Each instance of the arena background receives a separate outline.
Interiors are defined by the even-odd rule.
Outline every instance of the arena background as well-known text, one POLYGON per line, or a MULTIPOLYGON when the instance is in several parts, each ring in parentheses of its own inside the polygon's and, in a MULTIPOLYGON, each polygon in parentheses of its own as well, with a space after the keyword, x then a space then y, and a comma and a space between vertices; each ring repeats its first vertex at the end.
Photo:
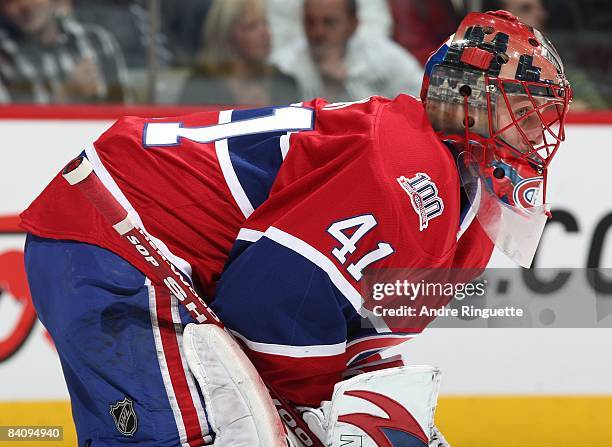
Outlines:
MULTIPOLYGON (((579 328, 575 329, 431 329, 405 346, 403 352, 412 364, 435 364, 443 369, 443 382, 437 417, 438 425, 454 447, 509 446, 549 446, 612 445, 612 430, 609 423, 612 412, 612 329, 579 328)), ((36 196, 65 163, 92 141, 117 118, 127 114, 145 116, 170 116, 207 108, 178 106, 66 105, 8 105, 0 107, 0 425, 57 425, 65 427, 64 443, 26 443, 30 446, 74 446, 76 442, 67 394, 54 346, 33 311, 23 268, 23 234, 18 226, 18 215, 36 196)), ((607 238, 612 222, 611 179, 612 153, 612 110, 587 110, 570 113, 566 142, 551 167, 550 185, 553 220, 549 222, 537 256, 537 267, 573 268, 578 276, 587 267, 612 268, 612 236, 607 238)), ((155 97, 155 90, 169 96, 175 79, 182 76, 179 70, 167 70, 165 76, 150 72, 150 65, 142 70, 134 69, 130 72, 141 90, 136 92, 136 100, 155 97)), ((514 268, 504 257, 496 253, 489 266, 514 268)), ((561 40, 570 41, 570 35, 560 33, 561 40)), ((15 444, 0 441, 0 446, 15 444)))

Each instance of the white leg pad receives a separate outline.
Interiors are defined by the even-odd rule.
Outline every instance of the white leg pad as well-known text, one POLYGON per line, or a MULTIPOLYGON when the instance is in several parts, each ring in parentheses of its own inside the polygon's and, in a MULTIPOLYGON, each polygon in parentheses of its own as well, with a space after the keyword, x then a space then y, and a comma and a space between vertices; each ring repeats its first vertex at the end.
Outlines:
POLYGON ((286 433, 268 391, 255 368, 231 335, 220 327, 210 324, 188 324, 184 330, 183 343, 189 367, 199 384, 205 400, 209 421, 216 435, 214 447, 286 447, 286 433))

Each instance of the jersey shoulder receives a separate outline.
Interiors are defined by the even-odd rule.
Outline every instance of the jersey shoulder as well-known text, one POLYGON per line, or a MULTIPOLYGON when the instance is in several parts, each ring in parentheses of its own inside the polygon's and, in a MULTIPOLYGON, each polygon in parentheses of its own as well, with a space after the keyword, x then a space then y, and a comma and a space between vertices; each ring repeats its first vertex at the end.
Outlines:
POLYGON ((376 147, 383 152, 397 154, 399 159, 403 160, 404 167, 416 169, 428 169, 437 177, 442 179, 447 176, 456 177, 457 170, 454 158, 447 146, 443 143, 433 129, 428 118, 421 100, 411 96, 401 94, 393 100, 384 105, 379 115, 376 132, 376 147))
POLYGON ((359 135, 363 137, 369 136, 373 130, 377 116, 383 105, 389 103, 389 99, 378 96, 371 96, 358 101, 330 103, 324 100, 319 98, 302 104, 303 107, 312 108, 315 113, 315 122, 314 129, 316 134, 323 136, 359 135))
POLYGON ((387 186, 387 204, 402 221, 402 239, 409 240, 426 254, 442 259, 455 246, 460 210, 460 194, 459 177, 455 159, 451 151, 438 137, 431 126, 421 101, 409 95, 400 95, 385 105, 380 115, 375 138, 375 152, 379 158, 380 176, 387 186))
POLYGON ((95 142, 95 146, 112 146, 119 144, 132 143, 144 148, 155 147, 159 148, 178 145, 185 129, 192 127, 204 127, 218 124, 223 111, 214 110, 161 118, 149 118, 134 116, 125 116, 119 119, 106 130, 95 142))

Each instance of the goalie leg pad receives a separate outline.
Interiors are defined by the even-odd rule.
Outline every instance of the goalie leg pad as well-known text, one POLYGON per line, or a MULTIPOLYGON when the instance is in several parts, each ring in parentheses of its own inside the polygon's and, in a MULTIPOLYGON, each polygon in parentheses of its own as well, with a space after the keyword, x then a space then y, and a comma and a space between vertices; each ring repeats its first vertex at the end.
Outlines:
POLYGON ((264 384, 256 370, 239 346, 229 333, 217 326, 209 324, 188 324, 184 330, 183 342, 189 368, 198 381, 205 399, 209 421, 216 435, 214 447, 286 447, 286 434, 275 407, 264 384))
POLYGON ((331 401, 324 402, 320 409, 306 410, 302 415, 312 430, 323 437, 326 445, 333 447, 427 447, 433 434, 434 426, 434 417, 440 381, 440 370, 431 366, 405 366, 407 367, 392 368, 359 375, 337 384, 331 401))

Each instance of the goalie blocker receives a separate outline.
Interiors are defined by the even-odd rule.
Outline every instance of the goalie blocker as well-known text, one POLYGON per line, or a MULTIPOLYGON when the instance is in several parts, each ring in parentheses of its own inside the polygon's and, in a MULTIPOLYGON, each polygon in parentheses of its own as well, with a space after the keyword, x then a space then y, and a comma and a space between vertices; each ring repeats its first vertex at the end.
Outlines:
POLYGON ((434 425, 434 417, 440 381, 440 370, 431 366, 406 366, 361 374, 337 384, 334 389, 332 400, 323 402, 320 408, 302 408, 304 419, 312 430, 327 447, 444 447, 448 445, 434 425))

